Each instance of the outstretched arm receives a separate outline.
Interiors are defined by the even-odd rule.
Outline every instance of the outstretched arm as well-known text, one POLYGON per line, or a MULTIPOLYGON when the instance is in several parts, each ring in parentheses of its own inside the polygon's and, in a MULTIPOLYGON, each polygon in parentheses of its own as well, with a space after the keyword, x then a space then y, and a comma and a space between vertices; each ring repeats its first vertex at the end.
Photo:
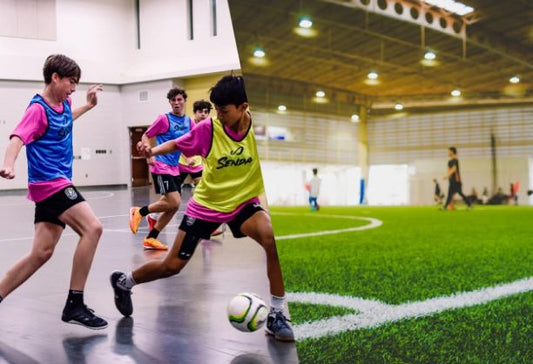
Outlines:
POLYGON ((153 156, 171 153, 177 150, 177 146, 176 145, 175 140, 170 140, 157 146, 152 148, 149 143, 141 141, 137 142, 137 148, 138 152, 146 158, 149 158, 153 156))
POLYGON ((0 176, 7 179, 12 179, 15 177, 14 166, 15 162, 22 147, 23 143, 21 139, 17 136, 13 136, 10 140, 5 154, 3 167, 0 170, 0 176))
POLYGON ((72 111, 73 120, 75 120, 80 116, 86 112, 90 110, 97 105, 97 92, 103 90, 103 88, 102 84, 98 84, 94 85, 91 85, 87 91, 87 98, 86 96, 87 101, 86 105, 80 107, 72 111))

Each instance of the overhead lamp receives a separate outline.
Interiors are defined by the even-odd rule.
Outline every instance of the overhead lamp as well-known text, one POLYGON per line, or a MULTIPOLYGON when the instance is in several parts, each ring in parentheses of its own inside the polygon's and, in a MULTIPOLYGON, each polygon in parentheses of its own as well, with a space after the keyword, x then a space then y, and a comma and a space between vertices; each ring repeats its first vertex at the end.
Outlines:
POLYGON ((430 60, 435 60, 437 56, 436 53, 430 50, 429 50, 424 53, 424 59, 427 60, 432 61, 430 60))
POLYGON ((306 16, 304 16, 300 18, 298 22, 298 26, 301 28, 307 29, 311 28, 313 24, 312 20, 308 17, 306 16))
POLYGON ((321 98, 325 97, 325 92, 321 90, 319 90, 315 93, 316 97, 321 98))
POLYGON ((441 8, 458 15, 463 16, 470 13, 474 11, 474 8, 466 5, 460 2, 452 0, 424 0, 424 2, 430 5, 435 6, 441 8))
POLYGON ((520 78, 517 76, 512 76, 509 80, 510 83, 516 84, 520 82, 520 78))
POLYGON ((403 104, 402 104, 398 102, 394 105, 394 109, 400 111, 401 109, 402 111, 404 107, 403 104))
POLYGON ((360 118, 358 114, 355 113, 351 115, 351 122, 355 123, 359 122, 360 118))
POLYGON ((372 71, 367 74, 367 78, 371 80, 376 80, 379 76, 377 72, 373 71, 372 71))
POLYGON ((283 112, 287 110, 287 107, 284 105, 279 105, 278 107, 278 111, 283 112))
POLYGON ((254 57, 258 58, 262 58, 265 57, 266 53, 265 52, 262 48, 258 47, 256 47, 253 52, 254 57))
POLYGON ((454 89, 449 93, 453 96, 456 97, 461 96, 461 91, 458 89, 454 89))

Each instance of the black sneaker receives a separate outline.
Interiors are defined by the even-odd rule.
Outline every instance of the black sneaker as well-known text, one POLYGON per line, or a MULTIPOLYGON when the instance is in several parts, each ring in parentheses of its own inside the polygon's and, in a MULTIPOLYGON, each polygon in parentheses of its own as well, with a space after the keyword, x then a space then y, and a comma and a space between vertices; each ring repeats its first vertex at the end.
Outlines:
POLYGON ((119 284, 119 282, 125 280, 126 276, 123 272, 115 271, 111 274, 110 279, 111 285, 114 291, 114 299, 116 307, 123 316, 127 317, 131 315, 133 311, 131 296, 131 290, 119 284))
POLYGON ((290 342, 294 341, 294 336, 292 328, 289 322, 291 322, 285 316, 282 311, 275 310, 271 310, 269 314, 267 320, 266 332, 271 335, 273 335, 276 340, 290 342))
POLYGON ((64 308, 62 315, 62 321, 69 323, 76 324, 92 329, 97 330, 106 328, 108 324, 105 320, 95 315, 93 310, 89 309, 85 304, 83 306, 72 309, 64 308))

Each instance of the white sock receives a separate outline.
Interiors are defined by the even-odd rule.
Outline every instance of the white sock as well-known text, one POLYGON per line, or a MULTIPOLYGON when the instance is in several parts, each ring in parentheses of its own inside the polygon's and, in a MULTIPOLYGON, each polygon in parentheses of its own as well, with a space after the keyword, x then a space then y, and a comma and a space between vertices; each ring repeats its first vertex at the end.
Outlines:
POLYGON ((288 309, 287 309, 285 296, 281 297, 275 296, 276 295, 271 295, 271 310, 275 311, 279 311, 283 312, 287 317, 288 315, 288 309))
POLYGON ((133 286, 137 284, 134 279, 132 275, 132 272, 125 274, 125 278, 119 279, 117 283, 120 287, 129 290, 131 290, 133 286))

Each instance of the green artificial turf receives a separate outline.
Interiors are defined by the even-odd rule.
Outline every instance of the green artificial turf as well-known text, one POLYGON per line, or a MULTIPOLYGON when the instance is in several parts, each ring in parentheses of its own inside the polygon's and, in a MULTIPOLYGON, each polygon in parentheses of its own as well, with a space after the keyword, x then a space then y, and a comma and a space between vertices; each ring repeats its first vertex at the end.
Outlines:
POLYGON ((348 308, 325 305, 321 305, 307 304, 296 302, 290 302, 290 308, 291 320, 293 324, 301 324, 307 322, 323 319, 333 316, 353 314, 357 311, 348 308))
MULTIPOLYGON (((480 206, 472 210, 440 211, 433 207, 363 207, 339 208, 323 207, 319 212, 311 213, 305 208, 272 207, 273 226, 277 237, 298 233, 340 229, 368 224, 366 221, 334 218, 330 215, 362 216, 380 219, 384 224, 375 229, 293 239, 279 240, 277 244, 287 291, 324 293, 378 300, 388 304, 398 304, 484 288, 533 276, 533 208, 519 206, 480 206)), ((533 331, 532 320, 533 294, 529 292, 477 306, 447 311, 433 316, 390 323, 380 327, 341 333, 334 337, 304 340, 297 343, 300 360, 306 363, 532 363, 533 331)), ((294 312, 291 304, 291 316, 296 323, 327 317, 326 313, 311 307, 294 312)))

